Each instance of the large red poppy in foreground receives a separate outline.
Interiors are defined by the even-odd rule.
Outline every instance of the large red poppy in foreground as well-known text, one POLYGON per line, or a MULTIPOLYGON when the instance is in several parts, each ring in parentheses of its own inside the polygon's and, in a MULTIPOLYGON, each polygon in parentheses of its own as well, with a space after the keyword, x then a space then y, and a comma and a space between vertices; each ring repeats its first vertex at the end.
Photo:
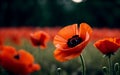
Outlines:
POLYGON ((94 43, 94 46, 100 50, 103 54, 108 55, 114 54, 118 49, 120 46, 120 39, 116 38, 103 38, 105 39, 98 40, 98 41, 94 43))
POLYGON ((84 48, 88 43, 90 39, 92 33, 92 29, 91 28, 88 24, 84 23, 81 23, 79 28, 77 24, 75 24, 67 26, 60 30, 54 38, 53 42, 56 48, 56 50, 54 52, 54 56, 58 61, 63 62, 74 58, 80 55, 80 54, 84 48))

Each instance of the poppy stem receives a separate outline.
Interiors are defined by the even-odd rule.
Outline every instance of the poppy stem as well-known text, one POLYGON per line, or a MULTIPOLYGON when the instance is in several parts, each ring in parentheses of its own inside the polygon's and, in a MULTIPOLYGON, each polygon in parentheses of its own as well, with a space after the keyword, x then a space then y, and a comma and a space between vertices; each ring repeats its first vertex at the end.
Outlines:
POLYGON ((114 66, 115 75, 120 75, 120 68, 119 63, 115 63, 114 66))
POLYGON ((108 70, 106 66, 102 67, 102 68, 104 75, 108 75, 108 70))
POLYGON ((61 68, 57 68, 57 71, 58 75, 60 75, 61 71, 61 68))
POLYGON ((113 75, 113 71, 112 66, 111 56, 108 56, 108 60, 109 70, 109 75, 113 75))
POLYGON ((0 75, 2 72, 2 67, 0 65, 0 75))
POLYGON ((84 58, 82 54, 80 56, 82 67, 82 75, 86 75, 86 68, 84 58))

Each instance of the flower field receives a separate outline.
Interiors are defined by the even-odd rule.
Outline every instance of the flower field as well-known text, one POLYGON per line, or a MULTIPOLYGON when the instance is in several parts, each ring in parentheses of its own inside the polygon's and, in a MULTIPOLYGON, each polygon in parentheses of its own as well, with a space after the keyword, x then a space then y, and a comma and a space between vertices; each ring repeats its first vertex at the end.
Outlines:
MULTIPOLYGON (((23 49, 23 50, 27 51, 26 54, 28 53, 32 54, 30 55, 28 54, 28 59, 27 59, 23 61, 30 61, 29 59, 29 55, 31 58, 31 55, 34 57, 34 61, 32 61, 31 60, 32 64, 38 64, 40 65, 39 69, 35 66, 34 70, 31 71, 30 69, 29 73, 32 75, 59 75, 57 71, 57 68, 61 68, 61 75, 82 75, 82 65, 79 57, 77 57, 71 60, 64 62, 60 62, 56 60, 53 54, 56 48, 55 47, 53 43, 54 38, 55 36, 62 27, 42 27, 44 28, 38 27, 12 27, 8 28, 0 28, 0 46, 6 45, 7 46, 11 46, 15 48, 16 50, 15 52, 19 53, 19 50, 23 49), (45 42, 46 45, 42 48, 38 46, 33 46, 33 42, 31 42, 31 39, 30 34, 33 33, 38 32, 36 31, 41 31, 45 32, 49 35, 49 39, 48 42, 45 42)), ((107 64, 107 58, 103 57, 103 54, 96 48, 93 45, 96 41, 100 39, 107 38, 111 37, 120 38, 120 29, 99 28, 98 28, 92 28, 93 32, 91 36, 90 41, 86 46, 82 52, 83 57, 84 56, 86 67, 86 75, 105 75, 103 71, 102 67, 106 66, 106 67, 110 66, 107 64)), ((115 63, 120 63, 120 53, 119 49, 118 49, 111 58, 112 60, 112 65, 113 67, 115 63)), ((7 71, 6 70, 7 67, 3 68, 3 66, 0 66, 0 75, 13 75, 15 74, 10 73, 7 71)), ((28 75, 25 71, 24 75, 28 75)), ((8 68, 12 69, 12 66, 11 66, 8 68)), ((15 57, 18 59, 19 59, 19 57, 15 57)), ((37 34, 35 36, 39 37, 37 35, 37 34)), ((1 61, 0 59, 0 63, 1 65, 1 61)), ((37 45, 39 45, 38 42, 37 45)), ((21 54, 23 53, 21 52, 20 52, 21 54)), ((20 74, 18 74, 18 75, 22 75, 20 74)), ((0 52, 1 54, 1 49, 0 52)), ((25 57, 27 57, 26 55, 25 57)), ((24 57, 22 58, 24 59, 24 57)), ((26 63, 25 65, 27 65, 26 63)), ((27 69, 29 69, 28 67, 27 69)))

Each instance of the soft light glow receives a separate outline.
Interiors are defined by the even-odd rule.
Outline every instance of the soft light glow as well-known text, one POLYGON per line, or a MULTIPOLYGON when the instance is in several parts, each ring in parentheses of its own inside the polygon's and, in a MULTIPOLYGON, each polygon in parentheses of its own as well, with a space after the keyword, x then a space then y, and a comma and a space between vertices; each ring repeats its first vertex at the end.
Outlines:
POLYGON ((82 0, 71 0, 76 3, 80 3, 84 1, 82 0))

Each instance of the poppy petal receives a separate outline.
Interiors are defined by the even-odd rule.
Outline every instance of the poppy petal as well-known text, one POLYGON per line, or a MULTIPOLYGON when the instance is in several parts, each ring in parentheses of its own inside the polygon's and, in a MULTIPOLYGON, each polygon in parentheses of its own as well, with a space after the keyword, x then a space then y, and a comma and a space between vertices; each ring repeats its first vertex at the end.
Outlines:
POLYGON ((42 32, 41 35, 40 39, 41 41, 39 42, 43 43, 39 46, 43 49, 46 48, 46 45, 49 39, 49 35, 44 32, 42 32))
POLYGON ((39 64, 33 64, 33 72, 36 71, 40 70, 41 68, 39 64))
POLYGON ((117 38, 115 42, 120 46, 120 38, 117 38))
POLYGON ((56 49, 54 53, 54 57, 57 58, 55 59, 61 62, 64 62, 74 58, 80 55, 80 53, 78 52, 74 53, 76 52, 72 53, 68 52, 69 51, 64 52, 58 49, 56 49))
POLYGON ((120 46, 119 45, 119 44, 115 42, 115 38, 106 38, 101 40, 100 40, 94 43, 94 46, 100 50, 103 54, 107 54, 116 52, 120 46))
POLYGON ((28 64, 34 63, 34 57, 33 57, 31 53, 30 55, 30 53, 26 51, 21 49, 21 50, 18 51, 19 56, 20 54, 20 59, 19 60, 21 63, 28 64))
POLYGON ((65 49, 68 48, 67 43, 66 44, 67 40, 66 40, 61 37, 62 36, 56 35, 54 39, 53 43, 55 46, 55 47, 60 49, 61 48, 65 49))
POLYGON ((11 58, 11 57, 17 53, 15 49, 16 48, 14 48, 10 46, 0 46, 0 65, 3 65, 5 63, 3 61, 5 60, 3 59, 8 60, 5 58, 7 57, 11 58), (6 57, 4 57, 5 55, 6 57))
POLYGON ((16 49, 14 47, 10 46, 1 46, 0 49, 1 52, 0 53, 1 54, 4 52, 11 54, 15 54, 16 53, 16 49))
POLYGON ((33 45, 33 46, 37 47, 35 46, 40 46, 40 48, 44 49, 45 48, 47 43, 49 39, 49 35, 46 33, 42 31, 39 31, 35 32, 35 33, 30 35, 30 38, 33 45))
POLYGON ((63 39, 67 40, 73 36, 73 35, 77 35, 78 33, 78 29, 77 24, 72 24, 74 25, 70 25, 65 27, 59 31, 57 35, 62 37, 63 39))
POLYGON ((92 28, 86 23, 81 23, 79 29, 79 33, 80 37, 84 40, 86 36, 86 32, 88 32, 88 33, 91 37, 92 32, 92 28))

